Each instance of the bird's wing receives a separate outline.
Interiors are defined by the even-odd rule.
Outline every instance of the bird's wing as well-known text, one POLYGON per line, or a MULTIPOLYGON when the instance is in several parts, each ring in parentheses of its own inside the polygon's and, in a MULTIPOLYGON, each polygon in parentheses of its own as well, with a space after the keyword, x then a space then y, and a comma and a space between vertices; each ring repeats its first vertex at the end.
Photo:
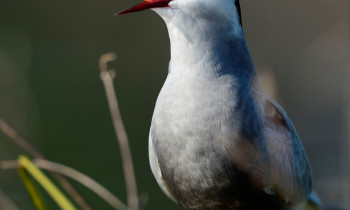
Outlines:
POLYGON ((315 191, 312 191, 307 200, 303 203, 298 204, 298 205, 293 207, 291 210, 323 210, 324 208, 322 203, 315 191))
POLYGON ((264 136, 266 140, 269 166, 270 172, 269 177, 265 177, 265 180, 268 180, 268 188, 276 192, 286 203, 295 204, 306 200, 312 189, 312 178, 311 171, 306 154, 300 141, 297 133, 291 121, 283 109, 274 101, 272 99, 266 98, 263 105, 264 115, 263 122, 264 120, 264 136))
POLYGON ((160 187, 165 194, 171 199, 175 202, 177 202, 176 200, 168 188, 168 187, 163 178, 162 173, 160 169, 158 159, 156 154, 154 150, 152 138, 152 136, 150 132, 149 141, 149 158, 151 169, 160 187))

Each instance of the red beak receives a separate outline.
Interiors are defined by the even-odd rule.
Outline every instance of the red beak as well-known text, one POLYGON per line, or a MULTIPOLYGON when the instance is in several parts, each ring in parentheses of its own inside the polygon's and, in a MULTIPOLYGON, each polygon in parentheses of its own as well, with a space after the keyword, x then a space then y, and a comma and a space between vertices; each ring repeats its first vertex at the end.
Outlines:
POLYGON ((136 12, 148 9, 160 7, 169 7, 169 5, 168 5, 171 0, 145 0, 147 1, 143 2, 131 7, 131 8, 126 9, 120 12, 115 14, 116 15, 120 15, 128 13, 136 12))

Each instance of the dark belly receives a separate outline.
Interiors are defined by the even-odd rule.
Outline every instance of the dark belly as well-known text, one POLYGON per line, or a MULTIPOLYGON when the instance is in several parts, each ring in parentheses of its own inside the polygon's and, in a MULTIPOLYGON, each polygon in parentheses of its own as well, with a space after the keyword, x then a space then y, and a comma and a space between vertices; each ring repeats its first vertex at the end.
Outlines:
MULTIPOLYGON (((258 189, 252 185, 252 181, 247 173, 242 172, 232 165, 227 167, 225 171, 217 171, 217 173, 204 174, 200 180, 192 179, 188 179, 188 176, 180 173, 191 173, 189 172, 178 172, 177 169, 171 169, 161 164, 160 166, 162 169, 163 177, 169 189, 176 198, 178 202, 183 209, 187 209, 204 210, 208 209, 222 210, 226 209, 239 210, 279 210, 284 209, 279 198, 275 196, 267 194, 262 190, 258 189)), ((214 164, 212 168, 216 168, 214 164)))
POLYGON ((183 144, 174 144, 167 142, 157 141, 156 151, 160 149, 162 152, 157 154, 159 163, 163 178, 168 188, 183 209, 203 210, 210 209, 220 210, 222 209, 245 210, 279 210, 284 209, 281 200, 276 196, 267 194, 262 190, 253 185, 254 181, 250 177, 248 172, 244 172, 237 168, 235 164, 224 151, 221 151, 217 148, 211 147, 204 143, 204 147, 193 147, 183 144))

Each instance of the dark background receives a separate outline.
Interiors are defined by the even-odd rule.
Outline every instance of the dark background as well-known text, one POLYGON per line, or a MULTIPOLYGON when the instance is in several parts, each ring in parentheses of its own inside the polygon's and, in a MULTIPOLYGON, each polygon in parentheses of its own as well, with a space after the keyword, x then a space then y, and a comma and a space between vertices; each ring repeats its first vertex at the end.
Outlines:
MULTIPOLYGON (((101 54, 112 51, 118 53, 118 61, 109 65, 117 71, 116 86, 121 110, 130 141, 134 160, 139 193, 148 195, 149 201, 145 209, 180 209, 163 194, 151 174, 148 161, 148 133, 155 100, 166 76, 169 58, 169 41, 165 25, 159 16, 150 11, 115 17, 114 13, 137 3, 137 1, 91 1, 0 0, 0 116, 18 130, 51 160, 68 165, 88 175, 108 188, 122 200, 126 201, 120 156, 109 113, 102 84, 99 77, 98 59, 101 54)), ((276 95, 269 91, 284 107, 292 119, 301 137, 314 171, 315 187, 325 204, 350 210, 349 157, 347 153, 349 148, 350 106, 350 62, 349 47, 350 9, 348 0, 299 0, 287 1, 265 0, 241 0, 244 29, 249 47, 257 69, 264 79, 265 88, 275 85, 276 95)), ((15 170, 5 171, 0 169, 0 189, 12 199, 20 209, 34 209, 28 196, 15 170)), ((6 136, 0 132, 0 160, 16 159, 19 154, 26 154, 6 136)), ((88 190, 75 183, 95 209, 110 209, 108 205, 88 190)))

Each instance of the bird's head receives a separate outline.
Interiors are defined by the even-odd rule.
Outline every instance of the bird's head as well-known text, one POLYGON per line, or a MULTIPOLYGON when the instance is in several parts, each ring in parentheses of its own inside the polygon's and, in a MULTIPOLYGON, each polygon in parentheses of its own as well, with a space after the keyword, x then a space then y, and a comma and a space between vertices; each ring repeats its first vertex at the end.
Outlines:
POLYGON ((154 10, 157 13, 166 21, 176 18, 184 19, 190 21, 189 19, 203 19, 208 20, 217 24, 223 24, 219 21, 238 21, 240 24, 240 9, 239 0, 145 0, 145 1, 127 9, 117 13, 118 15, 140 11, 150 9, 154 10))

